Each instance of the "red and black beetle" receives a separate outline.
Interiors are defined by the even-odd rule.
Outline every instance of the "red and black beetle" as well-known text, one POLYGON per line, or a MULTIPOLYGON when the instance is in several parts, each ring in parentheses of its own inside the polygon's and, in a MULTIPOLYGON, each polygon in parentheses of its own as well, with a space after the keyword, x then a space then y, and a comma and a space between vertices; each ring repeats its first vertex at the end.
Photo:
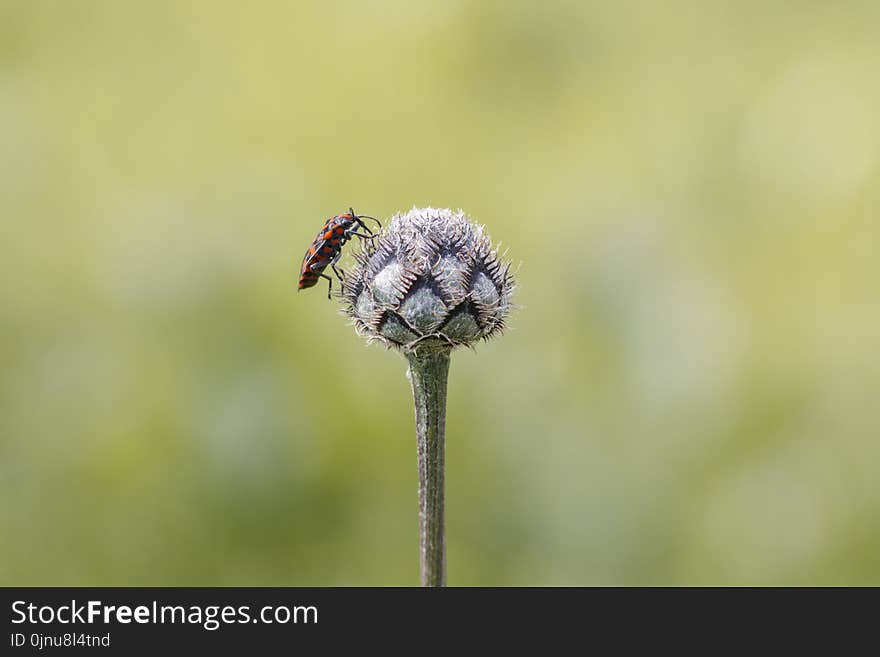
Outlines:
POLYGON ((356 215, 352 207, 348 213, 338 215, 328 219, 313 241, 306 253, 302 262, 298 286, 298 290, 309 288, 315 285, 320 277, 328 280, 328 299, 331 298, 332 278, 323 273, 328 264, 337 276, 342 281, 342 276, 335 263, 340 259, 342 247, 354 236, 364 239, 373 239, 377 237, 366 225, 361 219, 372 219, 381 227, 381 223, 373 217, 365 215, 356 215), (357 232, 358 227, 366 232, 357 232))

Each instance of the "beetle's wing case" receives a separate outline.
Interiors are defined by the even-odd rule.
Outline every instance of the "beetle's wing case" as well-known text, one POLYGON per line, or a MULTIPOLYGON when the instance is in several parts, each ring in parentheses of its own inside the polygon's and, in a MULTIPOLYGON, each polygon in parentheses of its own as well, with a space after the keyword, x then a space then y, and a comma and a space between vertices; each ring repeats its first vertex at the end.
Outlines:
POLYGON ((321 257, 320 252, 326 242, 324 238, 325 233, 334 226, 335 217, 327 220, 315 237, 306 252, 303 259, 301 270, 304 273, 310 265, 317 259, 321 257))

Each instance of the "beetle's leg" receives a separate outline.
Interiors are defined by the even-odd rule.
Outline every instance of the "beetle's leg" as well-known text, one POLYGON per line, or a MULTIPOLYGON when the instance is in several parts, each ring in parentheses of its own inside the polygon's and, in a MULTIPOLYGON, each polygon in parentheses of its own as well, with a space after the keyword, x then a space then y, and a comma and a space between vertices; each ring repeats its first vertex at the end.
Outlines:
POLYGON ((328 280, 328 300, 331 299, 332 283, 332 278, 329 276, 325 274, 321 273, 319 276, 328 280))
POLYGON ((332 278, 327 275, 323 273, 323 269, 327 266, 325 262, 317 262, 310 265, 310 270, 317 273, 319 276, 328 280, 328 299, 332 298, 331 297, 332 285, 332 278))
POLYGON ((372 234, 365 234, 357 232, 352 230, 353 231, 348 231, 349 240, 351 236, 357 236, 363 239, 374 239, 378 237, 378 235, 372 234))
POLYGON ((336 267, 336 264, 339 260, 341 256, 341 250, 336 253, 336 254, 330 262, 330 265, 337 277, 339 278, 340 282, 344 282, 344 270, 336 267))

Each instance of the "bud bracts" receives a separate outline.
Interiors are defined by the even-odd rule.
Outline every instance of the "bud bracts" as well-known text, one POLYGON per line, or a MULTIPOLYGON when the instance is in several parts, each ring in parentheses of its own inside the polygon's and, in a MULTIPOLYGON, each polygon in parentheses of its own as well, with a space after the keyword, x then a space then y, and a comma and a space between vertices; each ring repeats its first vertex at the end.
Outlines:
POLYGON ((503 330, 514 286, 510 271, 510 264, 501 260, 481 226, 471 223, 463 213, 445 209, 415 208, 406 213, 396 215, 377 239, 364 241, 363 251, 353 253, 358 264, 352 272, 346 272, 342 295, 346 313, 352 317, 359 333, 392 346, 404 348, 466 345, 481 339, 486 339, 503 330))

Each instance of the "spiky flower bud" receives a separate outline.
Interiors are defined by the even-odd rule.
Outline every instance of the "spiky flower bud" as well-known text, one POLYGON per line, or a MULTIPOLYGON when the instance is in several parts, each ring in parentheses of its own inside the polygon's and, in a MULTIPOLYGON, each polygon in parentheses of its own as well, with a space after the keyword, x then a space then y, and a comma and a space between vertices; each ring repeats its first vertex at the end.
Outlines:
POLYGON ((472 223, 463 212, 446 209, 414 208, 407 213, 395 215, 377 240, 364 240, 364 248, 353 255, 358 263, 354 271, 346 272, 342 295, 346 313, 353 319, 358 332, 368 337, 405 350, 429 350, 433 347, 444 349, 487 339, 503 330, 514 286, 509 263, 502 261, 481 226, 472 223))

